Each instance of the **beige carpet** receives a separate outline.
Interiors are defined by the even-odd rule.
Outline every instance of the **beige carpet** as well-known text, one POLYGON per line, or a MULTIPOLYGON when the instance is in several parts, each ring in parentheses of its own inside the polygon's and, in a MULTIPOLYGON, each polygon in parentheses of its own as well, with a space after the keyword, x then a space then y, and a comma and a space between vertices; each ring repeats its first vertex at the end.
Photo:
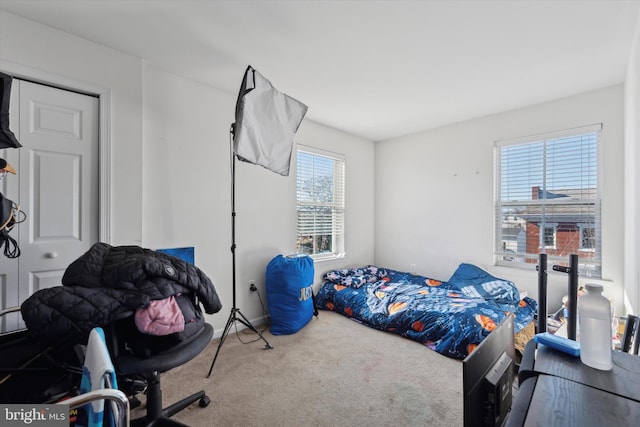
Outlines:
MULTIPOLYGON (((176 415, 175 419, 194 427, 225 426, 441 426, 462 426, 462 365, 460 361, 447 358, 411 340, 369 328, 332 312, 320 311, 320 315, 295 335, 273 336, 267 330, 264 335, 274 348, 266 351, 262 340, 244 345, 233 331, 223 345, 210 378, 206 376, 219 342, 215 341, 196 359, 163 375, 162 380, 165 406, 194 391, 205 389, 212 403, 204 409, 196 404, 176 415)), ((243 341, 254 340, 256 334, 238 334, 243 341)))

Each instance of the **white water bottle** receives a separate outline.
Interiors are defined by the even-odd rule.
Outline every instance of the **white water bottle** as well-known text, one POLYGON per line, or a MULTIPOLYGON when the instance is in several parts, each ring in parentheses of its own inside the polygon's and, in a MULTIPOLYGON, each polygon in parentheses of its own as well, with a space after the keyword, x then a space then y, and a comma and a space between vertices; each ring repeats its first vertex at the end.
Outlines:
POLYGON ((611 307, 609 300, 602 295, 603 286, 595 284, 586 284, 585 286, 587 293, 579 298, 578 303, 578 316, 580 331, 580 357, 582 362, 587 365, 600 370, 609 370, 612 368, 611 307))

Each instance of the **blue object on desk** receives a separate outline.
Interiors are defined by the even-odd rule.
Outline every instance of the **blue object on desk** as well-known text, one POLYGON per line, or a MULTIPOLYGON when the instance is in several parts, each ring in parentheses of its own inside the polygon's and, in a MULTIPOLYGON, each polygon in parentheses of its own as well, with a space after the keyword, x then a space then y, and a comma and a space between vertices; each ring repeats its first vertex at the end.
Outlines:
POLYGON ((157 249, 157 252, 161 252, 181 259, 191 264, 195 264, 195 257, 194 253, 195 251, 194 247, 178 247, 176 248, 157 249))
POLYGON ((539 333, 534 336, 534 341, 539 344, 543 344, 552 348, 568 354, 577 358, 580 354, 580 344, 573 340, 548 333, 547 331, 543 333, 539 333))

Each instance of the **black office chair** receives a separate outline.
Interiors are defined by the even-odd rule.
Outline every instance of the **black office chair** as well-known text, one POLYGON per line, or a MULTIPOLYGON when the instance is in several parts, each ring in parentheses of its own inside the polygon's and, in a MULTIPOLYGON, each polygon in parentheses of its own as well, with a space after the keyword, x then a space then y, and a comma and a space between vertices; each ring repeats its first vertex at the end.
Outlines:
MULTIPOLYGON (((117 375, 119 388, 127 394, 133 396, 143 390, 146 392, 146 415, 131 421, 131 426, 186 426, 182 423, 169 418, 197 401, 200 407, 209 406, 210 400, 203 390, 197 392, 165 408, 162 405, 162 394, 160 374, 186 363, 194 358, 206 348, 213 336, 213 327, 204 321, 202 313, 196 308, 198 319, 186 325, 185 330, 187 337, 168 336, 164 337, 152 337, 139 332, 131 318, 115 322, 104 329, 107 343, 117 375)), ((188 297, 182 295, 181 305, 188 297)), ((198 305, 193 303, 192 308, 198 305)))
POLYGON ((640 345, 640 317, 632 315, 628 315, 627 317, 624 336, 623 335, 622 348, 622 352, 627 352, 633 354, 638 354, 640 345))

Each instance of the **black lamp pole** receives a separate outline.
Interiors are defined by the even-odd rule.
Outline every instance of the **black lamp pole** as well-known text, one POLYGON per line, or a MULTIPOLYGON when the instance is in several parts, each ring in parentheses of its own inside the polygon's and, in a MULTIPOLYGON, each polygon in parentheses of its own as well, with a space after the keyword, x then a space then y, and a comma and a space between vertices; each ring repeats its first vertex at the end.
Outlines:
POLYGON ((232 242, 231 248, 232 256, 232 299, 233 305, 224 330, 221 336, 219 344, 207 376, 209 378, 221 348, 229 333, 232 325, 236 322, 239 322, 257 334, 265 343, 264 349, 271 349, 273 348, 260 332, 241 312, 236 303, 236 249, 235 226, 236 222, 235 199, 235 180, 236 158, 233 148, 233 138, 235 134, 235 124, 232 124, 230 132, 231 136, 231 209, 232 224, 231 226, 232 242))

